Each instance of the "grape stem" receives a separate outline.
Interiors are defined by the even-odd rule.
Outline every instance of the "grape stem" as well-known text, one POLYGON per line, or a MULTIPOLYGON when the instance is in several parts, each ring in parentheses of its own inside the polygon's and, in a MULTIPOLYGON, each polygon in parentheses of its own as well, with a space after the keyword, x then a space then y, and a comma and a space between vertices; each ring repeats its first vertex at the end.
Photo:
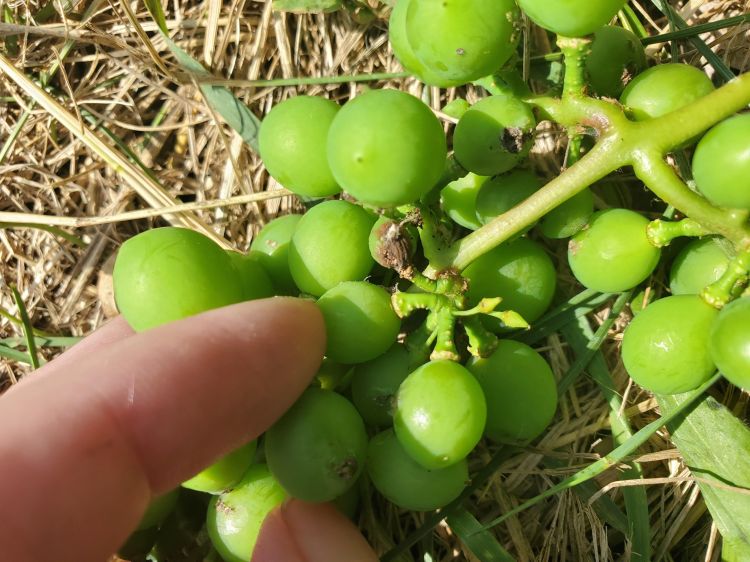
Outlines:
POLYGON ((750 247, 750 230, 746 223, 746 213, 715 207, 688 187, 665 161, 668 152, 686 143, 717 123, 750 104, 750 73, 745 73, 691 104, 661 117, 639 122, 628 121, 622 108, 617 102, 591 98, 581 94, 572 95, 578 88, 575 78, 569 79, 570 94, 560 99, 545 97, 533 97, 525 100, 537 107, 548 117, 567 127, 577 127, 593 134, 599 139, 593 149, 525 201, 463 238, 430 256, 430 265, 425 272, 429 277, 446 268, 465 269, 471 262, 521 231, 576 194, 619 168, 632 166, 637 176, 659 197, 698 223, 707 231, 720 234, 734 243, 739 252, 750 247))
POLYGON ((700 223, 690 218, 687 218, 679 221, 667 221, 660 219, 655 220, 650 223, 647 228, 647 235, 651 244, 657 247, 663 247, 669 245, 672 240, 679 237, 698 237, 716 233, 709 231, 700 223))

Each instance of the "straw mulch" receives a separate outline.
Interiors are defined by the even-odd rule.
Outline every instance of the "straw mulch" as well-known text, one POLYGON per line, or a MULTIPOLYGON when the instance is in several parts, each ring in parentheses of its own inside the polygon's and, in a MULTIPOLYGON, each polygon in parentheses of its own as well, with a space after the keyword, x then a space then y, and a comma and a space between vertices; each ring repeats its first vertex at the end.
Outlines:
MULTIPOLYGON (((0 26, 6 42, 0 52, 33 83, 60 65, 47 90, 60 106, 56 114, 34 102, 6 75, 0 74, 0 193, 0 211, 16 213, 14 223, 31 222, 31 215, 47 215, 38 221, 79 237, 81 245, 48 231, 16 224, 0 228, 0 306, 10 317, 20 315, 9 286, 16 285, 35 328, 54 335, 86 336, 114 312, 108 274, 112 255, 122 241, 144 229, 168 223, 202 225, 235 248, 246 250, 255 232, 272 217, 301 207, 266 174, 256 154, 210 110, 195 84, 181 72, 141 2, 52 3, 57 11, 42 23, 33 20, 45 1, 28 0, 5 3, 16 22, 26 20, 25 27, 0 26), (60 123, 61 115, 95 134, 112 148, 116 141, 133 152, 168 194, 160 193, 146 173, 134 166, 135 179, 126 183, 93 147, 60 123), (248 194, 261 194, 256 202, 203 209, 162 217, 161 207, 179 202, 200 204, 248 194), (151 217, 122 221, 122 212, 156 208, 151 217), (76 220, 95 218, 96 225, 76 220)), ((232 90, 260 117, 281 99, 301 92, 331 97, 343 103, 362 87, 354 83, 285 87, 254 86, 247 81, 308 76, 330 76, 402 71, 389 49, 386 32, 387 8, 373 0, 375 17, 368 18, 363 10, 314 15, 275 13, 270 2, 207 0, 199 3, 175 1, 164 4, 171 36, 217 77, 232 79, 232 90)), ((471 511, 480 518, 495 516, 611 450, 607 406, 596 386, 584 378, 563 398, 557 420, 536 448, 505 462, 494 478, 475 496, 471 511), (544 454, 560 459, 565 469, 551 468, 541 463, 544 454)), ((641 451, 645 477, 669 479, 648 487, 655 560, 718 560, 717 535, 694 482, 677 479, 689 475, 665 432, 660 432, 641 451)), ((628 547, 602 523, 590 504, 568 491, 495 528, 498 539, 520 560, 627 560, 628 547)), ((627 320, 626 315, 614 325, 604 349, 634 430, 656 418, 655 403, 648 394, 630 386, 618 358, 618 337, 627 320)), ((421 517, 376 504, 361 511, 360 525, 377 550, 384 552, 418 524, 421 517)), ((749 31, 747 26, 702 36, 736 72, 750 69, 749 31)), ((672 3, 691 24, 711 21, 750 11, 750 2, 721 0, 672 3)), ((426 90, 415 79, 392 79, 374 85, 405 89, 428 100, 436 111, 459 93, 473 100, 479 92, 426 90)), ((432 549, 436 560, 473 560, 446 526, 438 527, 432 549)), ((538 143, 537 166, 548 171, 558 165, 566 141, 553 131, 538 143)), ((558 376, 568 369, 572 357, 563 339, 554 336, 543 347, 558 376)), ((0 390, 31 372, 29 366, 0 357, 0 390)), ((668 25, 648 1, 633 5, 652 34, 668 31, 668 25)), ((618 471, 610 471, 596 482, 619 504, 618 471)), ((0 316, 0 338, 23 336, 21 326, 0 316)), ((704 62, 688 43, 682 43, 680 59, 700 66, 704 62)), ((650 55, 665 58, 669 45, 650 46, 650 55)), ((50 360, 60 349, 44 346, 39 352, 50 360)), ((481 449, 474 460, 478 467, 491 452, 481 449)), ((592 320, 605 318, 606 309, 592 320)))

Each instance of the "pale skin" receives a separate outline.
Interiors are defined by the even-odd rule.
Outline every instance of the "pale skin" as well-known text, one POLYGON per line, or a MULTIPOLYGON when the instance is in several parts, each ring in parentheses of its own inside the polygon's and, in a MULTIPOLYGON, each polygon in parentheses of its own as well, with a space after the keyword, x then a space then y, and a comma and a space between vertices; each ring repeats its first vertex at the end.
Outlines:
MULTIPOLYGON (((311 382, 325 350, 325 331, 321 315, 313 304, 290 298, 275 298, 237 304, 135 335, 122 318, 116 318, 64 354, 32 374, 0 397, 0 499, 0 541, 4 558, 16 562, 67 561, 102 562, 115 552, 135 527, 152 497, 172 489, 223 454, 260 435, 287 409, 311 382)), ((292 500, 272 512, 264 523, 252 562, 374 562, 378 559, 354 525, 330 505, 314 505, 292 500)))

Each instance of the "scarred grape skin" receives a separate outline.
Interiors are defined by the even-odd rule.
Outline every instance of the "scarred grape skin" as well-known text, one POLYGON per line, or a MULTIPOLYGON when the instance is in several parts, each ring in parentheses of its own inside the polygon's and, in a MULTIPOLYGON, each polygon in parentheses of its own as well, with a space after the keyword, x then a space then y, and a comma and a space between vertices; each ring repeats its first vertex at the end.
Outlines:
POLYGON ((417 98, 397 89, 368 90, 345 104, 332 123, 327 139, 328 161, 335 177, 344 190, 359 201, 368 205, 387 208, 414 202, 431 190, 442 175, 447 154, 446 141, 441 124, 429 108, 417 98))
POLYGON ((646 232, 648 220, 638 213, 625 209, 608 209, 594 213, 586 227, 571 239, 568 248, 568 260, 574 275, 585 287, 602 292, 619 292, 631 289, 646 279, 656 267, 660 256, 660 250, 649 242, 646 232))
POLYGON ((711 377, 716 368, 709 352, 709 332, 719 312, 696 295, 677 295, 660 299, 650 304, 633 319, 624 332, 622 348, 622 359, 627 372, 636 383, 650 391, 663 394, 675 394, 689 391, 696 388, 711 377))
POLYGON ((363 421, 356 409, 346 398, 335 392, 312 387, 305 391, 294 405, 265 433, 265 452, 269 468, 280 484, 291 496, 310 502, 321 502, 330 501, 346 492, 356 481, 363 469, 366 455, 367 437, 363 421))
POLYGON ((456 125, 453 138, 453 144, 456 160, 468 170, 477 174, 488 176, 499 174, 511 169, 527 156, 531 146, 531 134, 536 124, 534 116, 529 106, 512 95, 495 95, 481 100, 466 111, 456 125))
POLYGON ((250 560, 263 523, 269 512, 283 502, 288 496, 270 472, 266 465, 259 464, 251 466, 238 484, 220 495, 214 496, 209 503, 206 520, 206 529, 212 544, 225 562, 244 562, 250 560))

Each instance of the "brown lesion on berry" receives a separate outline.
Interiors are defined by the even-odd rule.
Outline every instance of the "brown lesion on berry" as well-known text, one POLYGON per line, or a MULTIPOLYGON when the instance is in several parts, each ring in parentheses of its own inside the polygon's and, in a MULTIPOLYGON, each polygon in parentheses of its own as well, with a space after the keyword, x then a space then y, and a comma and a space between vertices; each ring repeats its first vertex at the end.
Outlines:
POLYGON ((380 242, 377 245, 375 259, 382 266, 393 269, 403 278, 408 279, 412 278, 414 274, 414 269, 411 261, 412 247, 413 244, 410 235, 406 231, 403 223, 394 221, 386 221, 376 230, 376 235, 380 242))
POLYGON ((523 151, 525 145, 529 138, 529 136, 522 128, 514 127, 508 127, 503 130, 500 140, 502 147, 508 152, 512 154, 517 154, 523 151))
POLYGON ((223 502, 219 497, 216 502, 216 507, 215 505, 216 510, 224 515, 228 515, 234 512, 235 508, 223 502))
POLYGON ((357 460, 354 456, 345 458, 340 464, 334 466, 333 470, 337 477, 343 480, 350 480, 356 477, 359 471, 359 464, 357 460))

